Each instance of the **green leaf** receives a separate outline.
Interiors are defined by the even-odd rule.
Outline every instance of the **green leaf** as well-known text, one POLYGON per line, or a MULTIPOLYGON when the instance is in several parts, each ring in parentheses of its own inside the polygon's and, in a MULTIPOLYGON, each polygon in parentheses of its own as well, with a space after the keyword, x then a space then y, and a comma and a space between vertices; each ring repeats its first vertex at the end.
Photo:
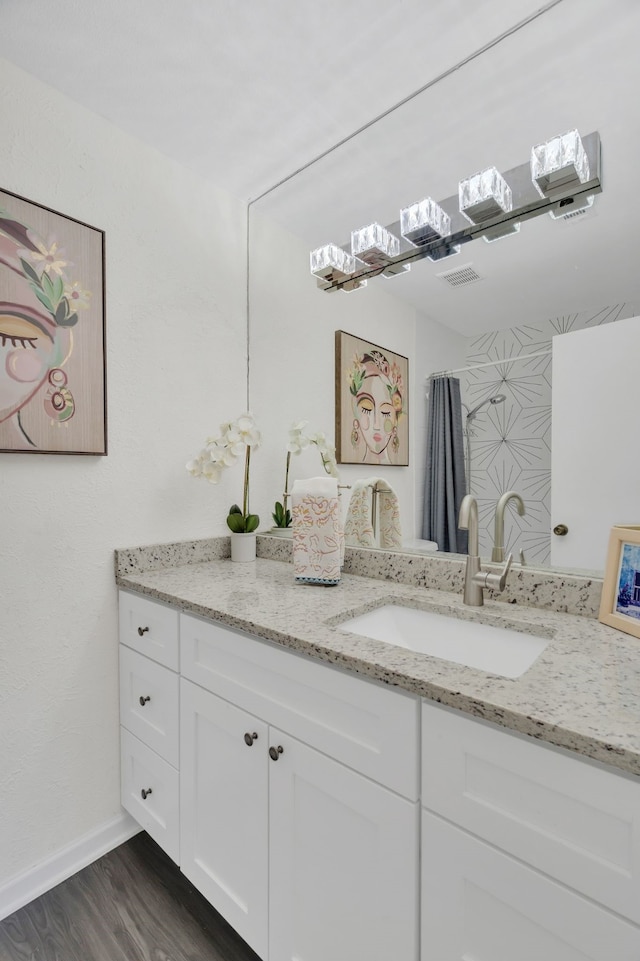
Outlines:
POLYGON ((62 277, 58 275, 55 280, 53 286, 54 290, 54 294, 53 299, 58 302, 62 299, 64 290, 64 286, 63 282, 62 277))
POLYGON ((66 299, 62 299, 59 303, 56 309, 55 314, 55 322, 59 325, 64 326, 64 322, 67 316, 68 308, 68 303, 66 299))
POLYGON ((241 508, 236 504, 234 504, 230 507, 229 512, 229 514, 242 514, 241 508))
POLYGON ((49 298, 52 302, 55 298, 54 289, 54 285, 49 276, 46 272, 43 272, 41 279, 42 287, 45 293, 49 298))
POLYGON ((25 260, 21 258, 20 261, 22 268, 23 272, 31 281, 35 283, 40 287, 40 279, 37 273, 33 267, 25 260))
POLYGON ((248 514, 245 520, 245 531, 248 533, 255 531, 259 525, 260 520, 258 515, 252 514, 248 514))
POLYGON ((58 322, 59 326, 66 327, 70 327, 75 325, 78 321, 78 313, 73 313, 65 318, 64 320, 58 322))
POLYGON ((245 533, 245 519, 241 513, 230 513, 227 518, 227 525, 232 532, 237 533, 245 533))
POLYGON ((55 311, 51 302, 41 289, 38 288, 34 285, 30 285, 36 295, 47 311, 53 315, 55 315, 55 311))

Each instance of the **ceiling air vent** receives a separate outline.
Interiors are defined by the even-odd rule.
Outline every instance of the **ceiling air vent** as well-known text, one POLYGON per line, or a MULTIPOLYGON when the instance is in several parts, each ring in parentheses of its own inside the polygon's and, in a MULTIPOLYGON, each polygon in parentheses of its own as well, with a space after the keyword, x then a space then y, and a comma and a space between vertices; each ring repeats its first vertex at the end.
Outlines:
POLYGON ((435 275, 452 287, 457 288, 471 284, 484 279, 473 267, 470 263, 458 268, 436 274, 435 275))

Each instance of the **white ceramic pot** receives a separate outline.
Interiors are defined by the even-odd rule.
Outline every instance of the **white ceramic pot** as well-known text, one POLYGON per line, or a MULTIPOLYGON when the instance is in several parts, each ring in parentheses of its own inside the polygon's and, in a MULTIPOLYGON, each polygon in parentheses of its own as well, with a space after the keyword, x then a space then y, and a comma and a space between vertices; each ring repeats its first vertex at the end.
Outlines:
POLYGON ((256 532, 251 533, 230 533, 231 545, 231 560, 235 562, 243 562, 243 563, 255 561, 256 557, 256 532))

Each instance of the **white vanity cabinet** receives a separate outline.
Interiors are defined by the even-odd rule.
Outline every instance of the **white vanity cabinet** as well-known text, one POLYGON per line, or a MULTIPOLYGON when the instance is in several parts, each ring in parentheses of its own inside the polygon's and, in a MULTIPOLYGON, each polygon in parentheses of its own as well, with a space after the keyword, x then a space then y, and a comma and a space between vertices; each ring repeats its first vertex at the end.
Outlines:
POLYGON ((264 961, 600 961, 640 961, 640 780, 482 721, 207 620, 182 613, 144 597, 121 592, 122 804, 180 865, 182 870, 264 961))
POLYGON ((120 652, 121 783, 121 801, 123 806, 162 847, 174 861, 179 862, 179 840, 178 707, 179 701, 178 650, 178 613, 170 608, 121 591, 119 600, 120 652))
MULTIPOLYGON (((385 688, 208 621, 182 614, 180 618, 180 865, 183 872, 265 961, 349 961, 361 957, 371 961, 418 961, 419 789, 419 700, 409 695, 385 688)), ((126 807, 141 822, 134 805, 126 807)))
POLYGON ((541 961, 637 961, 640 954, 640 788, 638 781, 426 701, 422 705, 422 961, 541 961))

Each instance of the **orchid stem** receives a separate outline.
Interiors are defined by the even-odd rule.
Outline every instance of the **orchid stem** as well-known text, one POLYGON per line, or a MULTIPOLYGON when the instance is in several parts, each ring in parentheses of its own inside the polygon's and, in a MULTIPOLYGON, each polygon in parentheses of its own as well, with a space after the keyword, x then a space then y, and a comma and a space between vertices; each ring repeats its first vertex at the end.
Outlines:
POLYGON ((288 494, 288 483, 290 464, 291 456, 291 452, 287 451, 286 467, 285 480, 283 496, 283 510, 285 519, 286 519, 287 505, 289 495, 288 494))
POLYGON ((249 479, 250 457, 251 448, 248 444, 246 448, 244 481, 243 506, 243 516, 246 522, 249 510, 249 479))

